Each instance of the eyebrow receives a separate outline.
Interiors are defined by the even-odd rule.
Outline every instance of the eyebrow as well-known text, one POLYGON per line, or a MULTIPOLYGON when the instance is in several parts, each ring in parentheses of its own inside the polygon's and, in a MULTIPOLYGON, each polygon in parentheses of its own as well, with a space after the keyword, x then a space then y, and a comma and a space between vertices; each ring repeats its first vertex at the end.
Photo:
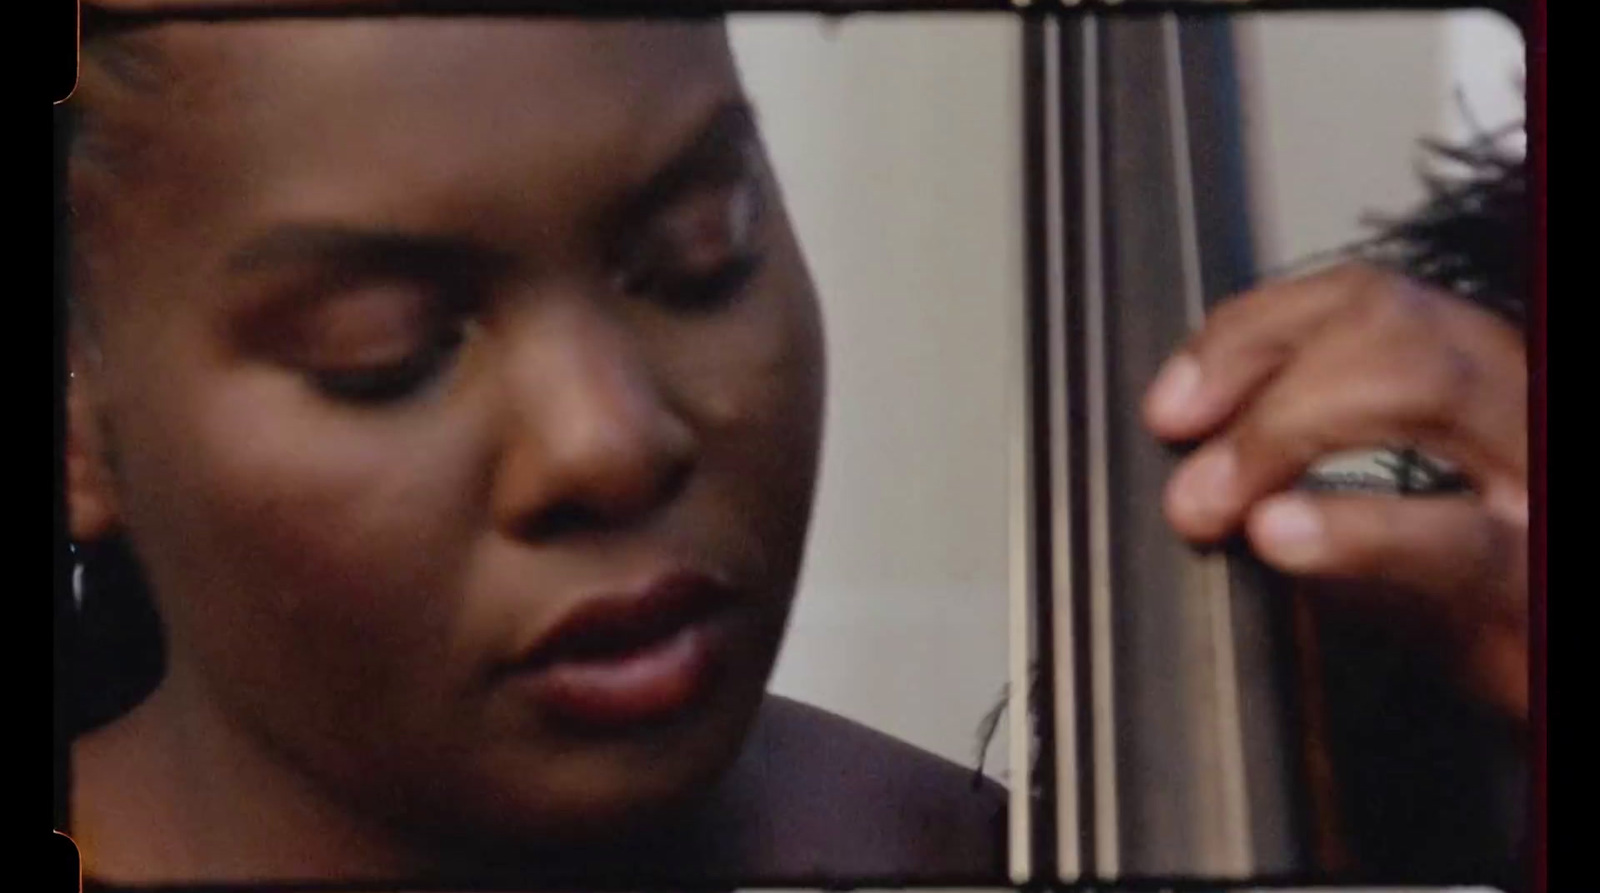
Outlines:
POLYGON ((284 265, 314 263, 365 272, 400 271, 417 274, 441 274, 465 268, 505 266, 511 261, 506 255, 462 239, 421 236, 398 232, 368 230, 339 225, 291 224, 276 228, 247 243, 228 258, 227 267, 235 272, 247 273, 284 265))
MULTIPOLYGON (((280 266, 310 264, 363 273, 400 273, 425 276, 444 276, 466 268, 487 272, 511 266, 515 261, 508 253, 494 250, 469 239, 360 228, 334 224, 286 224, 248 242, 229 256, 226 268, 238 273, 252 273, 280 266)), ((639 227, 696 189, 731 182, 749 175, 748 155, 758 134, 755 113, 747 99, 739 98, 720 104, 687 145, 623 198, 610 220, 613 229, 624 233, 639 227)))

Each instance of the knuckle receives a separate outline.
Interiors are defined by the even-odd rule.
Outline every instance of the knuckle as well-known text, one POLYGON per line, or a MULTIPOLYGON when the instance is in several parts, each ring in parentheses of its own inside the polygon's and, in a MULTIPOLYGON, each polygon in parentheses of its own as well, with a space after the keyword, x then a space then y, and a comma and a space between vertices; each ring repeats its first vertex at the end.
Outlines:
POLYGON ((1388 369, 1383 378, 1389 401, 1396 411, 1426 431, 1444 433, 1456 429, 1482 393, 1486 383, 1482 364, 1464 344, 1445 316, 1445 300, 1431 290, 1394 277, 1396 284, 1373 290, 1358 312, 1362 318, 1351 334, 1360 343, 1359 351, 1376 363, 1374 369, 1388 369))
POLYGON ((1366 263, 1358 262, 1347 262, 1328 271, 1325 281, 1328 287, 1341 296, 1346 304, 1366 308, 1380 306, 1393 297, 1396 290, 1396 277, 1381 269, 1366 263))
POLYGON ((1249 314, 1249 308, 1242 298, 1232 298, 1220 304, 1210 312, 1201 328, 1189 338, 1187 345, 1191 353, 1197 356, 1214 354, 1227 348, 1229 342, 1238 339, 1231 337, 1240 327, 1249 314))
POLYGON ((1330 280, 1351 293, 1366 294, 1372 291, 1374 286, 1387 277, 1386 273, 1372 264, 1359 261, 1350 261, 1339 264, 1329 272, 1330 280))
POLYGON ((1301 469, 1308 467, 1326 450, 1326 445, 1317 436, 1317 406, 1311 401, 1279 398, 1266 400, 1238 422, 1233 437, 1240 467, 1246 471, 1286 467, 1301 469))
POLYGON ((1449 342, 1436 341, 1417 351, 1409 367, 1411 380, 1407 395, 1409 413, 1425 430, 1448 434, 1459 426, 1465 413, 1469 412, 1480 389, 1482 376, 1478 364, 1469 354, 1449 342))
POLYGON ((1509 526, 1501 523, 1487 513, 1480 513, 1480 517, 1462 546, 1470 554, 1463 564, 1470 575, 1462 583, 1474 590, 1485 600, 1482 607, 1495 614, 1515 613, 1525 606, 1518 600, 1518 593, 1526 590, 1517 586, 1517 576, 1526 572, 1526 560, 1519 560, 1519 547, 1525 551, 1525 542, 1520 540, 1509 526))
POLYGON ((1438 331, 1441 327, 1441 313, 1445 305, 1440 296, 1431 289, 1400 275, 1378 270, 1368 269, 1358 274, 1361 278, 1359 305, 1369 323, 1401 332, 1419 334, 1438 331))
POLYGON ((1265 330, 1260 326, 1251 325, 1251 317, 1260 307, 1256 305, 1235 299, 1213 311, 1204 327, 1186 342, 1185 351, 1205 365, 1239 365, 1276 367, 1291 358, 1297 348, 1290 333, 1265 330))

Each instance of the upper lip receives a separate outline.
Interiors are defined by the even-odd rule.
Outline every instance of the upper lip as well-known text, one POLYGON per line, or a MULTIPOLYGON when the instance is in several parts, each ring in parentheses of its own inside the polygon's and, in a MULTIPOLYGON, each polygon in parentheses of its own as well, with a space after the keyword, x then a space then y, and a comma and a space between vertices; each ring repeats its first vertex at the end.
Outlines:
POLYGON ((711 575, 691 570, 676 570, 656 576, 643 586, 588 598, 543 634, 515 665, 518 670, 534 669, 565 661, 625 656, 660 642, 728 607, 736 595, 730 586, 711 575))

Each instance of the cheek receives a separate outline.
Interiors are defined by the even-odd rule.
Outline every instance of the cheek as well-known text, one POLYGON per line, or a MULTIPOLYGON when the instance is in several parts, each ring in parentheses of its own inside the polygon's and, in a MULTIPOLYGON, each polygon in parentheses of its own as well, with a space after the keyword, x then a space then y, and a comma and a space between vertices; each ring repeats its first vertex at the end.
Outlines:
POLYGON ((825 359, 818 308, 802 272, 796 269, 743 310, 695 339, 678 368, 682 400, 704 438, 706 472, 737 516, 729 521, 736 526, 748 525, 771 547, 774 542, 785 544, 784 565, 797 563, 810 512, 821 442, 825 372, 825 359))
POLYGON ((459 580, 479 527, 475 450, 470 419, 442 419, 424 410, 389 418, 316 408, 295 388, 266 377, 162 402, 172 408, 165 419, 150 419, 141 443, 129 443, 130 522, 170 624, 175 656, 190 654, 207 665, 206 672, 252 687, 289 678, 328 694, 335 706, 361 700, 376 707, 421 682, 416 667, 432 665, 434 684, 450 681, 442 663, 457 624, 459 580), (159 482, 156 488, 138 488, 138 481, 159 482))

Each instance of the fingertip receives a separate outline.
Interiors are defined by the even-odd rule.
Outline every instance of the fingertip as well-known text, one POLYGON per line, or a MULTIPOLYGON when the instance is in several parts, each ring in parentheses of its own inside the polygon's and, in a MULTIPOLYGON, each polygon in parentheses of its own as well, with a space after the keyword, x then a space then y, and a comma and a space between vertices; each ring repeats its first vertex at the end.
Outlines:
POLYGON ((1260 557, 1283 570, 1304 572, 1320 568, 1327 559, 1327 524, 1322 512, 1311 498, 1300 494, 1287 494, 1266 500, 1252 514, 1247 525, 1251 541, 1260 557))
POLYGON ((1163 494, 1162 511, 1168 523, 1183 540, 1194 542, 1199 538, 1189 515, 1188 507, 1180 491, 1178 479, 1169 481, 1163 494))
POLYGON ((1220 539, 1235 529, 1238 522, 1236 503, 1238 470, 1234 451, 1225 444, 1214 444, 1204 448, 1181 466, 1168 484, 1164 497, 1164 510, 1169 522, 1181 536, 1192 542, 1212 542, 1220 539))
POLYGON ((1145 396, 1142 409, 1147 426, 1158 435, 1166 437, 1180 437, 1187 433, 1196 418, 1202 373, 1200 362, 1187 352, 1177 354, 1164 364, 1145 396))

